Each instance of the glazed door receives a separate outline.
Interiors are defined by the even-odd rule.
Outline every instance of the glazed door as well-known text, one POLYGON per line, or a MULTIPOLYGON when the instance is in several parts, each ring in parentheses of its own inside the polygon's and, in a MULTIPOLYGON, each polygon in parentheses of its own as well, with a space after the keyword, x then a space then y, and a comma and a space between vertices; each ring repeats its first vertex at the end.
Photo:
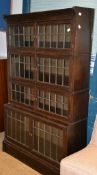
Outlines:
POLYGON ((51 125, 53 124, 42 122, 44 121, 36 120, 37 119, 31 121, 30 125, 32 131, 32 135, 31 133, 32 138, 30 140, 31 148, 32 152, 33 152, 38 155, 45 157, 48 161, 48 159, 53 161, 58 162, 66 155, 66 151, 67 147, 66 141, 66 130, 62 129, 57 126, 51 125), (65 139, 65 145, 64 142, 64 137, 65 139))

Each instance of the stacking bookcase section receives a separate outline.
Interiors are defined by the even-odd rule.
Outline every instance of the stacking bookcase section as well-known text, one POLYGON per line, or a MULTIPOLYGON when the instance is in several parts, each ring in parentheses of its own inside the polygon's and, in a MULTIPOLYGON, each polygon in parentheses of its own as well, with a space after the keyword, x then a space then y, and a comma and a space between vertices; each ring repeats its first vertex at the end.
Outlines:
POLYGON ((60 161, 63 156, 67 156, 67 151, 70 155, 70 153, 74 152, 74 148, 76 151, 76 147, 80 147, 81 141, 77 142, 78 139, 79 141, 81 136, 85 141, 85 135, 84 135, 86 124, 86 120, 79 122, 74 125, 66 125, 68 124, 62 125, 57 123, 50 120, 49 121, 45 120, 46 119, 41 116, 37 116, 37 115, 26 112, 25 112, 10 105, 6 105, 5 116, 6 121, 5 125, 6 129, 6 134, 7 142, 9 145, 11 141, 12 142, 12 146, 11 144, 12 149, 16 149, 13 147, 17 144, 18 148, 21 147, 27 150, 25 150, 26 154, 29 154, 29 150, 30 152, 32 157, 36 155, 40 157, 39 158, 41 162, 44 166, 46 166, 44 160, 42 163, 42 159, 45 159, 48 163, 50 167, 51 162, 56 164, 55 170, 59 171, 58 170, 60 161), (81 130, 83 126, 83 130, 81 132, 81 130), (70 133, 71 131, 72 135, 70 133))
POLYGON ((4 150, 30 165, 38 170, 43 174, 49 175, 59 175, 59 164, 62 158, 84 147, 86 143, 86 127, 88 111, 89 85, 89 71, 91 52, 91 40, 93 21, 93 9, 77 7, 73 7, 73 8, 26 14, 5 16, 8 26, 7 34, 8 52, 8 97, 9 103, 5 105, 5 129, 4 150))

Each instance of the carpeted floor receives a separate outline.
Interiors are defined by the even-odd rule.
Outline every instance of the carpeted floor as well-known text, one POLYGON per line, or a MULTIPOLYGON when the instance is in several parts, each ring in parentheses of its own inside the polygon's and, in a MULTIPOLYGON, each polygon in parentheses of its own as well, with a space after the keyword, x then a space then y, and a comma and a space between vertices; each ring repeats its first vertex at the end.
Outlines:
POLYGON ((42 175, 31 168, 21 162, 8 154, 2 151, 2 142, 4 138, 4 133, 0 133, 0 175, 42 175))

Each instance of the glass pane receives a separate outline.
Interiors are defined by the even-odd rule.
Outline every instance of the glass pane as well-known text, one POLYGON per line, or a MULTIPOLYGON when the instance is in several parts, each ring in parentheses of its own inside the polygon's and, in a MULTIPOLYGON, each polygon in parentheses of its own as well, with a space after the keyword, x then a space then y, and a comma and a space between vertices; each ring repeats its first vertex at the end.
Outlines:
POLYGON ((55 113, 56 108, 55 110, 56 107, 55 96, 55 94, 51 93, 50 96, 50 111, 55 113))
POLYGON ((44 42, 45 44, 45 36, 44 35, 40 35, 39 40, 39 44, 40 48, 41 48, 45 47, 44 42))
POLYGON ((59 26, 58 24, 58 31, 59 35, 62 34, 64 34, 64 24, 60 24, 59 26))
POLYGON ((45 27, 43 26, 39 26, 39 47, 42 47, 43 49, 45 42, 45 27))
POLYGON ((50 81, 51 83, 55 83, 56 79, 57 68, 56 65, 56 59, 51 59, 50 70, 51 74, 50 75, 50 81))
POLYGON ((58 43, 58 48, 64 48, 64 34, 59 34, 58 43))
POLYGON ((18 46, 19 44, 18 35, 15 35, 14 38, 15 42, 15 46, 18 46))
POLYGON ((63 48, 64 46, 65 34, 64 29, 64 25, 62 24, 61 23, 58 27, 58 48, 63 48))
POLYGON ((23 35, 20 35, 19 38, 20 46, 24 46, 23 35))
POLYGON ((49 59, 45 59, 44 62, 44 80, 45 82, 49 82, 49 59))
POLYGON ((65 60, 65 64, 64 75, 64 85, 68 85, 69 83, 69 60, 65 60))
POLYGON ((39 132, 39 152, 43 154, 44 154, 44 132, 45 131, 41 130, 39 132))
POLYGON ((64 97, 63 102, 63 115, 67 115, 68 113, 68 98, 66 97, 64 97))
POLYGON ((58 84, 62 85, 63 83, 64 69, 64 60, 62 59, 59 60, 58 58, 58 62, 57 65, 58 63, 57 76, 57 84, 58 84))
POLYGON ((26 56, 25 61, 25 78, 30 78, 30 57, 28 56, 26 56))
POLYGON ((48 26, 45 26, 45 47, 50 48, 51 40, 51 29, 50 25, 46 25, 48 26))
POLYGON ((51 138, 51 158, 55 160, 56 160, 56 153, 57 149, 56 151, 57 141, 57 137, 54 135, 52 135, 51 138))
POLYGON ((44 75, 43 76, 44 68, 44 58, 39 58, 39 73, 38 77, 39 75, 39 80, 42 81, 43 81, 44 77, 43 79, 44 75))
POLYGON ((37 150, 38 150, 38 129, 36 128, 34 128, 34 149, 37 150))
POLYGON ((65 76, 69 76, 69 60, 65 60, 65 76))
POLYGON ((23 26, 19 26, 19 34, 22 34, 23 36, 23 26))
POLYGON ((50 149, 51 143, 50 142, 51 138, 50 134, 45 132, 45 146, 46 144, 45 149, 45 155, 49 157, 50 157, 51 152, 50 149))
POLYGON ((43 109, 44 108, 43 103, 44 105, 43 99, 39 98, 39 108, 43 109))
POLYGON ((70 44, 71 36, 71 27, 68 23, 68 25, 66 25, 66 34, 65 32, 66 37, 65 42, 65 48, 70 48, 70 44))
POLYGON ((31 60, 30 69, 31 69, 30 72, 30 78, 33 79, 34 79, 34 74, 35 66, 35 62, 33 57, 31 57, 30 60, 31 60))
MULTIPOLYGON (((19 57, 17 55, 15 58, 16 72, 15 70, 16 74, 16 75, 18 78, 20 73, 19 66, 19 57)), ((13 68, 12 67, 12 69, 13 69, 13 68)))
POLYGON ((62 98, 63 100, 62 96, 58 95, 56 97, 56 113, 60 115, 62 115, 62 98))
POLYGON ((18 26, 14 26, 13 29, 13 34, 18 34, 19 30, 18 31, 18 26))
POLYGON ((48 111, 49 111, 49 100, 45 99, 44 100, 44 109, 48 111))
POLYGON ((51 28, 51 46, 52 48, 56 48, 57 47, 58 37, 58 25, 52 25, 51 28))
POLYGON ((20 63, 20 76, 23 77, 24 77, 24 64, 22 63, 20 63))
POLYGON ((15 100, 16 100, 16 95, 15 91, 12 91, 12 99, 15 100))
POLYGON ((64 156, 64 155, 63 151, 64 153, 63 148, 63 138, 60 138, 59 136, 58 140, 57 153, 57 161, 58 159, 59 163, 64 156))

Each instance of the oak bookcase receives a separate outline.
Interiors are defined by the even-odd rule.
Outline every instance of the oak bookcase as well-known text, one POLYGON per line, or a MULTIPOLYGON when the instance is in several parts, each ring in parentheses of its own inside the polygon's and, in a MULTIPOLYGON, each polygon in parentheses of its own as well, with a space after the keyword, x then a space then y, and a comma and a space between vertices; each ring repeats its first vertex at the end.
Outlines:
POLYGON ((93 9, 76 7, 66 9, 32 13, 28 14, 14 15, 5 16, 8 26, 7 34, 8 42, 8 104, 5 105, 5 126, 6 132, 4 142, 4 150, 28 164, 44 174, 49 175, 59 174, 60 166, 60 160, 66 156, 84 147, 86 143, 86 129, 88 109, 89 87, 89 72, 91 52, 91 38, 93 23, 93 9))

